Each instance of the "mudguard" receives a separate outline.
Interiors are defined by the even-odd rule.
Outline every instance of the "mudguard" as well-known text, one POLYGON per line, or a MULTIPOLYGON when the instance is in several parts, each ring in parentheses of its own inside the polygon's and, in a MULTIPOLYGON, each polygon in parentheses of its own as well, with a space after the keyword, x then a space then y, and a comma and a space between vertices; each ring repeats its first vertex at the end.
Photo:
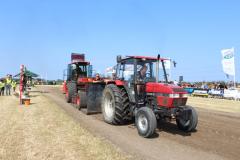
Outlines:
POLYGON ((101 111, 101 103, 102 95, 105 85, 105 83, 99 82, 95 83, 91 83, 88 85, 87 92, 87 106, 86 110, 87 108, 86 114, 100 113, 101 111))

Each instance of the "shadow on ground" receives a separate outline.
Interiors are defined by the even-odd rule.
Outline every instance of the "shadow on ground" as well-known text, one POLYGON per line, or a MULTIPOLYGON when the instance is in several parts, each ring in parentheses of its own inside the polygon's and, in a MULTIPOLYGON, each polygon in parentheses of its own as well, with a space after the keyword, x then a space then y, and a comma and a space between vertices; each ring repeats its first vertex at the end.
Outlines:
MULTIPOLYGON (((165 132, 175 135, 187 136, 191 136, 191 134, 192 132, 186 132, 182 131, 179 129, 178 129, 177 125, 173 123, 169 123, 160 121, 159 123, 158 121, 158 127, 157 125, 158 132, 165 132)), ((197 132, 195 131, 197 130, 193 131, 194 132, 197 132)))

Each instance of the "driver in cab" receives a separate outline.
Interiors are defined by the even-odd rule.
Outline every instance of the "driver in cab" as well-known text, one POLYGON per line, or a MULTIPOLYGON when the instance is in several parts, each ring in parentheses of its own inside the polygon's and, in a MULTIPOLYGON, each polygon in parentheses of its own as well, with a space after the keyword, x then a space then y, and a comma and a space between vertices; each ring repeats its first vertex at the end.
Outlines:
POLYGON ((146 74, 148 67, 144 64, 140 70, 139 72, 138 70, 137 79, 139 81, 144 81, 146 77, 146 74))
POLYGON ((146 73, 148 69, 148 67, 144 64, 140 70, 139 72, 138 70, 137 77, 137 82, 138 80, 137 89, 137 93, 140 99, 138 100, 143 100, 145 90, 145 86, 143 84, 144 80, 145 82, 146 77, 146 73))

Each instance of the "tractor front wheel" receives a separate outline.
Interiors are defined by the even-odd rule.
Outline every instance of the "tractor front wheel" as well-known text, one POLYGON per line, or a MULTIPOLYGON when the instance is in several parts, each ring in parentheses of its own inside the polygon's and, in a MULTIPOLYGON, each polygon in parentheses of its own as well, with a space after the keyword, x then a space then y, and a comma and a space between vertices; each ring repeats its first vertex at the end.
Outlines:
POLYGON ((186 132, 190 132, 195 130, 197 126, 198 122, 198 115, 196 111, 193 107, 187 106, 185 107, 184 107, 182 111, 181 111, 180 111, 180 116, 176 118, 176 122, 179 129, 186 132), (189 112, 181 113, 182 112, 183 112, 183 110, 190 110, 190 112, 189 112))
POLYGON ((155 130, 157 126, 157 122, 156 117, 152 110, 153 109, 151 109, 147 107, 141 107, 137 112, 135 118, 135 123, 138 130, 139 135, 143 137, 148 138, 152 136, 155 132, 155 130))

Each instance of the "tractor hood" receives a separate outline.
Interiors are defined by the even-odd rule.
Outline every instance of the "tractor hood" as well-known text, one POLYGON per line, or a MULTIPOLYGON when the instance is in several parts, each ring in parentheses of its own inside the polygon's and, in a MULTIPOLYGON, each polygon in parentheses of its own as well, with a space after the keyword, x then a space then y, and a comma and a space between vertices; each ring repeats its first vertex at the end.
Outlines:
POLYGON ((175 85, 162 83, 150 82, 146 84, 146 92, 149 93, 157 93, 172 94, 177 93, 182 94, 186 94, 187 92, 181 87, 175 85))

